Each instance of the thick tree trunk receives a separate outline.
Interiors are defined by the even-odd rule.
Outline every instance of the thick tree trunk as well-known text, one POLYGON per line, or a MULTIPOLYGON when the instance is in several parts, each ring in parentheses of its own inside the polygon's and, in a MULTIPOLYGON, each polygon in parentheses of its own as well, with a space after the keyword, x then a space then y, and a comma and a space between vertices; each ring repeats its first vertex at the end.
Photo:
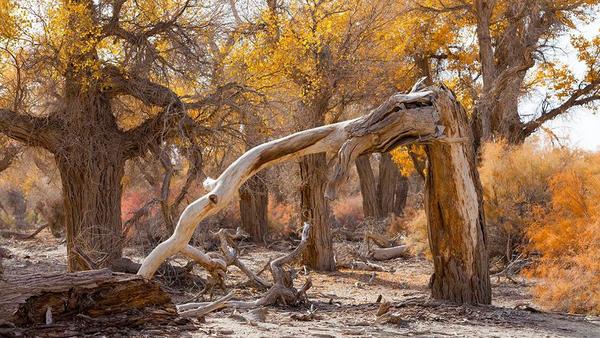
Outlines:
POLYGON ((377 196, 377 185, 370 161, 371 154, 359 156, 355 162, 359 178, 361 193, 362 197, 363 211, 365 218, 380 218, 383 216, 380 209, 377 196))
POLYGON ((67 244, 68 266, 69 272, 101 268, 111 266, 113 260, 122 257, 122 244, 121 203, 122 187, 121 180, 124 174, 124 160, 116 156, 104 156, 99 152, 97 156, 86 161, 72 160, 68 158, 56 158, 62 181, 67 244))
POLYGON ((434 142, 426 147, 430 165, 427 171, 427 179, 425 201, 428 219, 429 239, 434 265, 434 274, 432 278, 432 294, 434 298, 449 300, 458 303, 472 303, 491 304, 491 292, 487 257, 485 228, 482 204, 482 193, 474 155, 471 132, 467 125, 467 119, 465 111, 455 100, 450 91, 446 90, 439 94, 434 103, 442 124, 446 127, 445 133, 451 142, 434 142))
POLYGON ((268 223, 267 211, 268 197, 268 190, 265 182, 266 176, 266 171, 261 171, 253 177, 248 180, 239 190, 240 201, 239 203, 242 229, 249 234, 252 241, 259 243, 263 242, 268 229, 267 225, 268 223))
POLYGON ((330 213, 328 203, 324 197, 327 181, 327 166, 325 153, 310 154, 301 159, 300 164, 300 171, 302 180, 301 195, 301 215, 302 221, 311 224, 312 228, 307 247, 302 256, 303 263, 313 269, 321 271, 331 271, 335 270, 335 266, 331 233, 330 229, 329 218, 330 213))

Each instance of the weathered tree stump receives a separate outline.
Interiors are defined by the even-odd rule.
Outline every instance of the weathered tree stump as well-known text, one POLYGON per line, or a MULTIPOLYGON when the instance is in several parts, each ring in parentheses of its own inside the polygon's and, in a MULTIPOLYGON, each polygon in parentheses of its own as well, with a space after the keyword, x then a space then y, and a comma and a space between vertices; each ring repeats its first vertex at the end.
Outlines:
POLYGON ((177 310, 169 295, 163 291, 157 283, 135 275, 112 272, 106 269, 72 273, 37 274, 15 276, 4 276, 4 280, 0 282, 0 318, 19 327, 48 323, 49 317, 53 323, 82 316, 92 318, 107 317, 103 321, 118 320, 133 323, 138 323, 147 321, 156 323, 167 322, 177 317, 177 310))
POLYGON ((449 300, 458 303, 491 304, 491 292, 486 245, 485 226, 482 203, 482 190, 476 166, 471 132, 467 120, 466 112, 448 89, 442 88, 433 102, 442 124, 446 127, 444 132, 447 137, 456 142, 434 142, 425 146, 429 162, 426 179, 425 207, 427 212, 429 239, 434 265, 434 274, 432 278, 432 294, 434 298, 449 300))

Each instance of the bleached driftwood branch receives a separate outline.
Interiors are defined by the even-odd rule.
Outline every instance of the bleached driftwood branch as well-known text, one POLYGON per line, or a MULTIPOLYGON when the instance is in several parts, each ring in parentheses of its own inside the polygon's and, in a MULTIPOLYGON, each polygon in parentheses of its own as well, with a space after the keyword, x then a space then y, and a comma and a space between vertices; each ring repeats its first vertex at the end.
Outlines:
POLYGON ((306 248, 308 243, 311 225, 305 222, 303 229, 301 241, 295 249, 289 253, 274 260, 270 264, 273 280, 273 285, 258 299, 251 301, 232 301, 233 292, 224 297, 212 303, 189 303, 178 306, 179 314, 186 316, 192 316, 199 317, 211 312, 227 307, 233 307, 241 309, 246 309, 272 305, 279 303, 286 305, 292 305, 297 303, 303 301, 306 296, 306 291, 312 286, 312 282, 309 278, 299 290, 294 287, 293 282, 294 275, 292 271, 285 269, 285 265, 289 264, 299 257, 306 248))
POLYGON ((299 132, 286 137, 268 142, 249 150, 228 167, 217 180, 205 180, 205 187, 209 192, 189 205, 182 213, 172 236, 160 244, 147 256, 137 274, 150 279, 164 260, 180 252, 209 269, 225 269, 226 263, 213 261, 208 255, 188 244, 196 228, 200 221, 220 211, 232 200, 243 183, 263 168, 310 154, 325 152, 335 154, 335 167, 326 191, 326 198, 335 199, 335 187, 344 180, 351 165, 359 155, 372 152, 386 152, 398 146, 428 141, 441 137, 444 127, 439 124, 439 115, 434 106, 436 96, 448 90, 444 88, 432 87, 426 90, 393 95, 382 104, 365 116, 351 120, 299 132))

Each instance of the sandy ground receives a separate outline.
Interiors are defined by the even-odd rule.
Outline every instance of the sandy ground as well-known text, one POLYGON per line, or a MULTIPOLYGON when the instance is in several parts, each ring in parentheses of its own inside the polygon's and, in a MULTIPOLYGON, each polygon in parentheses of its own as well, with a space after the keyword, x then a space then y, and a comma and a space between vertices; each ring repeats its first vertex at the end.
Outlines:
MULTIPOLYGON (((521 285, 504 279, 493 279, 493 306, 455 306, 430 299, 427 284, 432 268, 430 263, 425 260, 412 258, 389 261, 382 264, 391 271, 374 273, 366 271, 343 270, 333 273, 318 273, 301 269, 296 282, 299 286, 308 277, 312 278, 313 286, 307 293, 310 303, 300 308, 284 307, 271 307, 255 311, 240 312, 230 309, 210 314, 202 321, 196 321, 185 329, 174 334, 169 328, 137 331, 122 331, 122 335, 151 337, 170 336, 199 337, 209 336, 254 337, 341 337, 345 336, 374 337, 418 336, 429 337, 600 337, 600 317, 539 312, 528 291, 531 282, 523 280, 521 285), (377 312, 380 306, 377 300, 381 296, 381 302, 389 302, 391 306, 388 313, 378 317, 377 312)), ((5 276, 34 272, 52 272, 65 270, 66 247, 44 231, 36 240, 22 241, 0 238, 0 246, 10 251, 12 258, 4 260, 5 276)), ((254 271, 258 271, 272 258, 281 255, 277 252, 251 246, 243 252, 243 260, 254 271)), ((180 287, 173 285, 165 285, 165 289, 171 293, 175 302, 208 301, 211 295, 199 294, 200 287, 180 287)), ((232 278, 227 281, 229 289, 237 289, 236 294, 239 299, 256 299, 260 293, 249 287, 239 287, 246 278, 235 268, 230 268, 232 278)), ((174 259, 173 264, 185 264, 184 259, 174 259)), ((114 328, 108 336, 116 336, 120 329, 114 328)), ((126 254, 138 260, 134 251, 129 250, 126 254)), ((212 297, 219 297, 223 292, 219 290, 212 297)), ((205 274, 197 267, 196 274, 205 274)))

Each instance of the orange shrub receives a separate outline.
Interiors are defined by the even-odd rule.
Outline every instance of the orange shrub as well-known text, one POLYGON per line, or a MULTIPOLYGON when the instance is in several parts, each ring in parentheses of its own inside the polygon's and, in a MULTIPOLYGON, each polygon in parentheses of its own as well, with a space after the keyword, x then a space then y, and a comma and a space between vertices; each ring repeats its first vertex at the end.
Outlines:
POLYGON ((272 229, 276 232, 286 234, 286 235, 294 231, 295 225, 299 223, 297 223, 297 218, 293 216, 297 214, 297 213, 293 205, 289 203, 280 203, 276 202, 276 199, 270 196, 268 203, 268 214, 269 224, 272 229))
POLYGON ((571 149, 544 147, 534 140, 521 146, 511 146, 501 143, 485 144, 480 175, 484 191, 486 221, 488 228, 488 243, 491 256, 503 256, 510 261, 517 252, 527 252, 534 263, 525 274, 540 281, 533 289, 534 296, 541 305, 555 310, 586 313, 600 313, 600 154, 592 154, 571 149))
POLYGON ((564 168, 577 154, 567 149, 559 149, 545 148, 535 141, 519 146, 510 146, 503 143, 489 143, 484 146, 482 162, 479 172, 483 188, 485 213, 488 232, 488 249, 491 257, 504 257, 506 261, 511 261, 513 257, 526 242, 525 230, 528 225, 535 221, 537 211, 548 210, 551 206, 551 194, 549 190, 550 179, 564 168))
POLYGON ((358 195, 349 196, 345 198, 340 198, 339 200, 332 204, 332 211, 338 224, 343 227, 355 227, 363 221, 364 219, 362 207, 362 197, 359 193, 358 195))
POLYGON ((550 180, 550 189, 552 196, 552 207, 549 213, 539 213, 539 219, 529 226, 527 234, 530 239, 529 250, 541 254, 537 264, 529 271, 529 275, 542 280, 534 289, 534 294, 541 304, 555 310, 579 313, 600 313, 600 155, 584 156, 578 158, 550 180))

